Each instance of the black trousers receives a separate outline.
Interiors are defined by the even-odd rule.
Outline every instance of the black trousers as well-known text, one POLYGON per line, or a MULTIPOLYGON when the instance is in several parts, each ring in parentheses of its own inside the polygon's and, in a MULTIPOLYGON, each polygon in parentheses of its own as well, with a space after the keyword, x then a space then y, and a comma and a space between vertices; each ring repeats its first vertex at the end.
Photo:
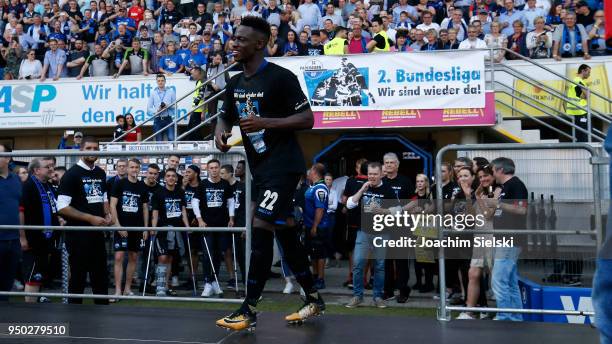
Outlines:
MULTIPOLYGON (((201 115, 202 117, 202 112, 195 112, 190 115, 187 130, 188 131, 197 126, 202 122, 201 115)), ((200 127, 188 135, 184 138, 184 141, 202 141, 203 139, 202 128, 200 127)))
POLYGON ((410 288, 408 284, 409 278, 409 259, 385 259, 385 276, 384 291, 385 295, 389 296, 393 295, 395 289, 399 289, 401 296, 408 296, 410 292, 410 288))
MULTIPOLYGON (((583 114, 585 115, 574 116, 576 125, 581 128, 588 132, 588 119, 586 114, 583 114)), ((588 135, 585 133, 581 131, 576 129, 575 131, 576 135, 576 141, 579 142, 588 142, 588 135)))
MULTIPOLYGON (((93 294, 108 295, 109 279, 107 265, 107 253, 103 233, 99 232, 82 232, 78 233, 68 233, 66 242, 69 255, 70 270, 69 293, 83 294, 87 280, 88 273, 93 294)), ((108 299, 94 299, 95 304, 109 304, 108 299)), ((83 299, 77 299, 71 298, 68 302, 81 304, 83 299)))

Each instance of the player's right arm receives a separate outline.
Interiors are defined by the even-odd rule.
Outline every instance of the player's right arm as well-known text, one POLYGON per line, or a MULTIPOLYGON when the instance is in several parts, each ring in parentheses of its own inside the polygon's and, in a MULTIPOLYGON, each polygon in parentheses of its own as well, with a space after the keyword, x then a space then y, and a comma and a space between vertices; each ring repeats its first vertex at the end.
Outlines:
POLYGON ((234 105, 232 81, 230 80, 226 88, 225 95, 225 99, 222 112, 218 117, 215 132, 215 143, 218 149, 222 152, 226 152, 232 147, 227 144, 227 140, 231 135, 231 128, 238 118, 237 110, 234 105))

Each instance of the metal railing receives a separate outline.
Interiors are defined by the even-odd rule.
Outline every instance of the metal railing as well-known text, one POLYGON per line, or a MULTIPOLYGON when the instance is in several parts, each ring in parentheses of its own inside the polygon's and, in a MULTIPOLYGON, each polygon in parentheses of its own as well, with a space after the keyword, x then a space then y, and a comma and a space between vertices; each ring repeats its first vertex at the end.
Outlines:
MULTIPOLYGON (((251 223, 247 220, 244 227, 134 227, 90 226, 53 226, 31 225, 0 225, 0 230, 46 230, 69 231, 100 231, 104 232, 111 231, 164 231, 187 232, 212 232, 233 233, 240 232, 245 234, 245 276, 248 276, 248 270, 250 258, 251 242, 251 223)), ((65 292, 61 293, 41 292, 20 292, 0 291, 0 295, 7 296, 47 297, 60 298, 99 299, 142 300, 221 303, 241 303, 244 299, 236 298, 232 299, 218 298, 174 297, 109 295, 97 294, 73 294, 65 292)), ((176 154, 176 150, 146 151, 148 150, 134 152, 130 151, 88 151, 66 150, 23 150, 8 153, 0 151, 0 157, 8 157, 13 158, 18 157, 71 156, 78 157, 85 156, 108 157, 128 157, 145 154, 166 156, 176 154)), ((219 154, 240 155, 246 162, 246 155, 243 149, 235 149, 226 153, 222 153, 216 150, 182 150, 181 155, 204 155, 219 154)), ((250 172, 247 167, 245 182, 245 199, 251 199, 251 183, 250 172)), ((252 211, 251 207, 245 205, 245 219, 250 219, 252 211)))
MULTIPOLYGON (((135 127, 128 130, 118 137, 112 140, 112 142, 116 142, 121 140, 127 135, 132 132, 141 127, 146 123, 150 122, 156 118, 162 113, 168 110, 167 109, 177 105, 180 102, 207 85, 213 81, 221 75, 226 73, 234 67, 238 66, 238 62, 235 62, 206 80, 200 85, 184 95, 177 99, 171 104, 167 105, 165 109, 159 110, 150 117, 144 121, 135 126, 135 127)), ((177 125, 177 123, 173 125, 177 125)))
MULTIPOLYGON (((594 228, 596 239, 596 245, 597 249, 601 248, 603 238, 602 213, 600 187, 600 165, 604 159, 599 159, 598 150, 587 143, 543 143, 539 144, 484 144, 450 145, 444 147, 436 154, 435 180, 442 180, 442 173, 441 168, 444 156, 447 152, 466 151, 477 151, 488 150, 492 151, 509 150, 543 150, 574 149, 587 151, 590 155, 589 163, 592 165, 593 187, 594 228)), ((439 247, 439 287, 440 299, 438 310, 438 320, 445 321, 451 321, 451 311, 497 313, 550 314, 573 315, 585 315, 592 316, 595 312, 558 310, 492 308, 447 306, 445 263, 445 247, 439 247)), ((532 232, 540 234, 557 235, 582 234, 594 234, 587 230, 563 231, 532 231, 517 229, 495 229, 491 231, 481 230, 474 230, 473 233, 508 234, 528 234, 532 232)), ((443 209, 443 198, 442 183, 436 183, 436 209, 443 209)), ((445 230, 438 225, 438 239, 443 239, 447 233, 458 233, 454 231, 445 230)))

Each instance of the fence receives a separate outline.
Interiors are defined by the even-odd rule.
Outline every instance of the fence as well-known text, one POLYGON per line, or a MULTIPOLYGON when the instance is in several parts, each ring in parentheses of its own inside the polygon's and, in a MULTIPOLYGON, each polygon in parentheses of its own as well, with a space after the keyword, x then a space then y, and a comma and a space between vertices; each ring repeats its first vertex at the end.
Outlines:
MULTIPOLYGON (((527 151, 539 150, 543 151, 558 150, 577 150, 586 151, 591 169, 592 192, 588 193, 593 203, 593 230, 590 229, 583 223, 566 230, 561 230, 553 228, 547 229, 542 228, 526 230, 507 228, 491 230, 474 230, 469 233, 488 234, 505 234, 541 236, 549 236, 554 238, 561 235, 566 236, 574 236, 578 235, 595 236, 594 245, 598 250, 601 246, 603 236, 601 186, 600 165, 605 164, 606 159, 601 159, 598 149, 589 144, 575 143, 554 143, 550 144, 489 144, 455 145, 446 146, 439 151, 436 157, 436 181, 441 181, 441 168, 445 154, 451 152, 463 152, 464 157, 472 152, 486 153, 490 157, 499 157, 501 152, 516 151, 523 154, 527 151)), ((569 315, 592 316, 595 312, 583 311, 554 310, 538 309, 519 309, 447 306, 445 252, 444 246, 439 248, 439 274, 440 302, 438 312, 438 320, 449 321, 451 318, 450 311, 477 312, 485 312, 492 313, 496 312, 532 314, 558 314, 569 315)), ((436 183, 437 209, 443 209, 442 183, 436 183)), ((438 239, 442 239, 454 231, 438 227, 438 239)), ((520 172, 516 175, 521 177, 520 172)))
MULTIPOLYGON (((6 153, 0 151, 0 157, 41 157, 45 156, 66 157, 94 156, 103 158, 116 157, 131 157, 135 155, 152 154, 160 156, 176 155, 179 151, 181 155, 192 156, 200 156, 207 155, 212 156, 222 154, 218 151, 210 149, 204 150, 191 149, 181 150, 165 149, 160 150, 116 151, 88 151, 66 150, 31 150, 6 153)), ((245 276, 248 275, 251 245, 251 237, 250 222, 246 221, 245 227, 207 227, 203 228, 195 227, 184 228, 176 227, 127 227, 81 226, 19 226, 19 229, 30 230, 40 230, 49 229, 61 231, 82 231, 87 230, 112 231, 116 230, 129 231, 142 231, 147 230, 151 231, 202 232, 245 233, 245 276)), ((165 301, 183 301, 210 302, 217 303, 221 302, 240 303, 244 300, 238 298, 231 299, 219 298, 173 297, 141 296, 106 295, 98 294, 71 294, 66 291, 59 293, 46 293, 12 292, 0 291, 0 295, 7 296, 54 297, 89 299, 146 300, 165 301)), ((251 185, 250 170, 245 168, 245 200, 251 200, 251 185)), ((245 150, 234 146, 233 151, 224 154, 239 156, 246 161, 245 150)), ((251 210, 250 206, 245 206, 245 219, 251 218, 251 210)), ((14 230, 16 226, 10 225, 0 225, 0 230, 14 230)), ((62 259, 63 269, 67 270, 67 260, 62 259)))

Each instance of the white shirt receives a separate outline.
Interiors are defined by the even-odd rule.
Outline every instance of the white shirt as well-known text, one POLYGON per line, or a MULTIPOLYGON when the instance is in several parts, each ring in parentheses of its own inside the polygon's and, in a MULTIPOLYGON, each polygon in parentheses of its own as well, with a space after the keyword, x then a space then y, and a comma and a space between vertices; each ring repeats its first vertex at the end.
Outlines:
POLYGON ((432 22, 431 24, 427 25, 423 23, 418 25, 416 28, 422 30, 425 34, 428 30, 432 29, 435 29, 438 33, 440 29, 440 25, 436 23, 432 22))
POLYGON ((487 48, 487 46, 483 39, 476 38, 473 42, 468 39, 465 40, 460 43, 459 48, 464 50, 473 49, 487 48))

